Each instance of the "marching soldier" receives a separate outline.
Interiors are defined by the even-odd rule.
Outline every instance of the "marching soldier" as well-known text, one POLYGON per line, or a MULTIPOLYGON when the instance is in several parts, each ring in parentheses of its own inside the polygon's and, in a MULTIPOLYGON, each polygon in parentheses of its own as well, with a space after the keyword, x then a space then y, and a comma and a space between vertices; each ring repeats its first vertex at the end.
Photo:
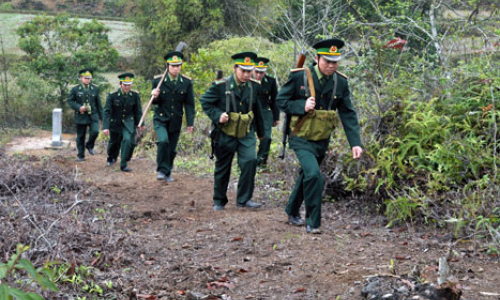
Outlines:
POLYGON ((256 80, 260 81, 261 87, 260 99, 263 112, 262 113, 264 121, 265 135, 264 139, 259 142, 259 146, 257 154, 257 165, 264 170, 266 169, 271 142, 272 127, 276 127, 279 123, 279 109, 275 106, 275 101, 277 93, 277 84, 275 78, 272 77, 266 74, 267 70, 267 64, 269 63, 269 59, 262 57, 258 57, 255 63, 256 63, 253 75, 256 80))
POLYGON ((130 172, 133 170, 127 166, 127 162, 131 159, 134 147, 136 130, 142 114, 142 110, 139 93, 131 90, 134 80, 134 74, 130 73, 124 73, 118 76, 120 83, 120 88, 116 91, 108 94, 104 110, 103 133, 110 136, 107 149, 107 165, 110 166, 116 163, 121 148, 120 167, 121 171, 126 172, 130 172))
POLYGON ((76 125, 77 135, 76 141, 78 154, 77 155, 78 161, 83 161, 85 156, 85 148, 88 150, 89 154, 94 155, 94 147, 99 131, 99 121, 102 120, 102 106, 99 94, 99 88, 91 83, 93 73, 91 69, 86 68, 79 71, 80 79, 80 84, 74 86, 71 90, 68 99, 68 103, 75 112, 74 121, 76 125), (89 126, 89 137, 87 143, 85 143, 85 139, 87 128, 89 126))
POLYGON ((192 80, 188 77, 180 74, 184 57, 181 51, 171 51, 164 58, 167 63, 168 73, 159 89, 156 88, 160 79, 153 80, 153 89, 152 94, 155 98, 152 103, 155 105, 153 123, 157 138, 157 179, 169 182, 175 181, 171 175, 174 159, 177 153, 176 149, 181 129, 184 110, 186 114, 187 132, 192 134, 195 114, 194 98, 192 80))
POLYGON ((319 168, 327 150, 331 133, 335 126, 338 113, 352 151, 353 158, 359 159, 363 151, 360 136, 358 119, 350 98, 350 93, 346 76, 337 72, 338 62, 341 58, 340 49, 345 45, 341 39, 330 39, 318 42, 313 46, 316 50, 315 65, 293 70, 288 81, 281 89, 277 97, 277 103, 279 108, 291 116, 289 145, 295 152, 301 167, 294 189, 291 194, 286 208, 286 212, 292 225, 302 225, 304 221, 301 217, 299 211, 303 201, 305 202, 306 218, 306 233, 320 233, 321 217, 321 199, 324 181, 319 168))
POLYGON ((241 173, 238 183, 237 194, 237 207, 257 208, 262 206, 252 200, 257 161, 256 152, 256 141, 254 131, 254 126, 260 139, 264 138, 264 131, 261 106, 258 97, 260 90, 260 84, 250 76, 254 67, 254 62, 257 55, 252 52, 241 52, 230 57, 234 60, 234 74, 213 83, 200 100, 203 110, 212 121, 213 127, 211 134, 216 158, 214 176, 214 204, 213 209, 216 211, 223 210, 228 201, 227 190, 230 177, 232 160, 236 152, 238 156, 238 163, 241 173))

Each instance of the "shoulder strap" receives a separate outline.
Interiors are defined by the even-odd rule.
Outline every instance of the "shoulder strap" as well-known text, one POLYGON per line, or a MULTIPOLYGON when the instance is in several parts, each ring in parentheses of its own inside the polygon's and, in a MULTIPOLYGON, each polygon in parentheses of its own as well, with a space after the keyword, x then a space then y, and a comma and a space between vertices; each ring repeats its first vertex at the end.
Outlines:
POLYGON ((237 111, 236 102, 234 94, 234 91, 231 91, 230 88, 231 75, 226 78, 226 88, 225 92, 226 96, 226 112, 229 113, 230 111, 230 104, 231 102, 236 113, 237 111))
POLYGON ((253 84, 250 82, 249 86, 250 90, 250 98, 249 105, 248 114, 251 110, 252 112, 253 98, 253 84))
POLYGON ((334 85, 332 93, 329 104, 328 110, 331 110, 332 108, 333 102, 334 102, 336 98, 337 84, 338 82, 337 73, 334 73, 333 75, 334 85))
POLYGON ((303 72, 303 79, 305 94, 306 98, 309 98, 310 96, 310 92, 307 76, 307 72, 303 72))

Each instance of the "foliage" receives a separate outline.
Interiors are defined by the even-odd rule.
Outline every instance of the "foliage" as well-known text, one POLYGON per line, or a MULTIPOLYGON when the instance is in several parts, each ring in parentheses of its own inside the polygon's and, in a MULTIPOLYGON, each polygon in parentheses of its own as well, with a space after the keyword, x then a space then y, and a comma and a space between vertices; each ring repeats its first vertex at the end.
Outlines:
POLYGON ((57 88, 57 99, 61 108, 68 92, 68 85, 78 77, 77 73, 80 68, 87 67, 92 68, 96 73, 114 66, 118 57, 118 52, 111 45, 108 39, 107 30, 103 24, 95 20, 81 23, 76 19, 72 19, 65 15, 52 16, 38 16, 19 27, 17 31, 19 38, 19 47, 26 53, 27 59, 19 65, 20 69, 36 74, 41 77, 46 84, 57 88))
POLYGON ((12 299, 27 300, 42 300, 43 298, 36 293, 27 291, 32 283, 36 283, 45 290, 48 289, 57 292, 58 290, 54 283, 54 276, 49 266, 48 265, 41 267, 35 269, 31 262, 23 258, 22 259, 22 254, 28 250, 29 246, 18 244, 16 253, 12 255, 7 263, 0 264, 0 298, 8 300, 12 299), (28 277, 21 275, 21 273, 26 273, 28 277), (14 280, 17 284, 13 284, 14 280))
POLYGON ((223 25, 223 18, 221 5, 218 1, 212 0, 202 0, 204 1, 191 0, 182 2, 170 0, 141 0, 136 3, 134 21, 137 27, 141 32, 138 38, 140 39, 140 53, 136 66, 140 74, 150 77, 159 72, 155 67, 163 58, 167 51, 173 50, 180 41, 186 42, 190 48, 195 49, 204 42, 220 37, 219 33, 223 25))

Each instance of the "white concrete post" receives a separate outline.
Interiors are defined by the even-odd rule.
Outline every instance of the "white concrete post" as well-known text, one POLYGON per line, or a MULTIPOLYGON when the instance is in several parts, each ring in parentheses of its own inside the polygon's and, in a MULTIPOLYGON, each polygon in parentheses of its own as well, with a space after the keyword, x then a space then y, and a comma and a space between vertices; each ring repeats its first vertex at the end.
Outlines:
POLYGON ((62 146, 62 110, 61 108, 57 108, 53 110, 53 118, 52 123, 53 127, 52 134, 52 146, 56 146, 57 147, 62 146))

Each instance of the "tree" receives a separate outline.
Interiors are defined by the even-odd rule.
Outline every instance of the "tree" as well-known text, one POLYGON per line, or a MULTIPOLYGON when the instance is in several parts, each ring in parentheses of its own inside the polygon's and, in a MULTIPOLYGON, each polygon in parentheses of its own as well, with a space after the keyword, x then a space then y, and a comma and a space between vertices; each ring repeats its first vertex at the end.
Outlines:
POLYGON ((27 69, 31 72, 40 76, 43 80, 57 89, 57 98, 59 105, 63 107, 70 83, 76 81, 78 70, 84 67, 88 67, 98 72, 105 70, 115 65, 119 56, 118 51, 112 47, 108 38, 106 26, 95 20, 81 22, 66 15, 58 15, 54 17, 42 15, 44 16, 37 16, 32 20, 27 22, 18 28, 17 33, 19 37, 19 47, 26 53, 27 59, 20 63, 20 69, 27 69))
POLYGON ((159 71, 155 66, 163 57, 168 51, 173 50, 180 41, 184 41, 189 45, 190 49, 196 49, 201 45, 205 45, 216 38, 220 37, 220 33, 224 26, 221 4, 216 0, 187 0, 182 2, 173 0, 138 0, 134 12, 135 16, 134 19, 136 26, 140 29, 139 42, 139 55, 136 63, 138 71, 144 75, 150 77, 159 71))

